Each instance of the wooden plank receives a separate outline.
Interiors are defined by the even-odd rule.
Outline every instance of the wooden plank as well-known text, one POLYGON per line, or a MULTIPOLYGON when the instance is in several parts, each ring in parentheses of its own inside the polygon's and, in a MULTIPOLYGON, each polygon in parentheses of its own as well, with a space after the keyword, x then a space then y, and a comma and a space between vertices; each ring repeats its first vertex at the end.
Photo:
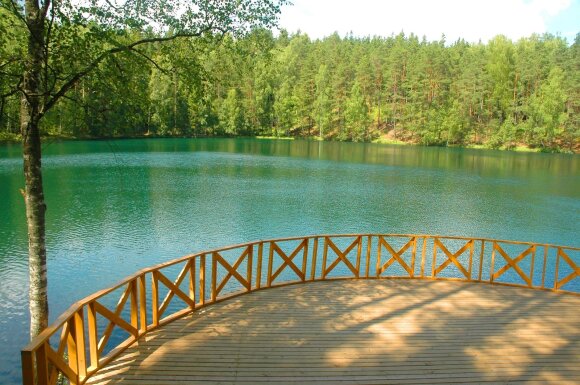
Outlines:
POLYGON ((47 357, 53 365, 69 379, 71 385, 78 385, 78 379, 77 375, 66 362, 49 347, 47 347, 46 350, 47 357))
POLYGON ((324 240, 323 253, 323 258, 321 274, 321 279, 323 280, 326 278, 327 274, 326 268, 327 264, 328 250, 328 246, 329 238, 325 236, 324 240))
POLYGON ((368 236, 367 242, 366 261, 365 277, 369 278, 370 268, 370 262, 372 246, 372 236, 368 236))
MULTIPOLYGON (((98 336, 97 334, 98 330, 97 321, 97 313, 93 302, 87 306, 88 334, 90 363, 89 369, 93 370, 99 368, 98 336)), ((77 332, 77 343, 79 352, 85 350, 79 345, 79 340, 81 337, 84 341, 84 332, 78 333, 79 329, 81 331, 83 330, 81 322, 83 322, 83 316, 75 318, 75 322, 77 322, 81 325, 76 325, 75 329, 77 332)), ((81 364, 79 360, 79 375, 81 372, 81 364)))
POLYGON ((195 306, 196 300, 196 286, 195 282, 196 274, 196 269, 195 258, 193 258, 188 261, 189 279, 189 288, 189 296, 195 306))
POLYGON ((159 287, 158 272, 154 270, 151 274, 151 291, 152 303, 151 307, 152 313, 152 326, 156 328, 159 324, 160 315, 159 312, 159 287))
POLYGON ((211 301, 214 302, 217 298, 217 275, 218 253, 214 252, 213 254, 212 252, 212 264, 211 283, 211 293, 210 291, 211 301))
POLYGON ((246 283, 247 281, 246 289, 248 292, 252 290, 252 283, 253 269, 254 247, 253 245, 252 245, 248 247, 248 252, 246 270, 246 283))
POLYGON ((304 283, 306 280, 308 255, 309 251, 309 239, 305 238, 303 242, 304 244, 302 267, 301 271, 302 273, 301 279, 304 283))
POLYGON ((147 298, 146 289, 146 279, 145 274, 140 275, 137 279, 139 291, 139 310, 140 326, 139 331, 141 335, 147 332, 147 305, 146 296, 147 298))
POLYGON ((267 284, 267 288, 271 287, 272 281, 273 258, 274 250, 276 243, 274 242, 270 242, 269 252, 268 263, 267 284))
POLYGON ((480 262, 479 265, 478 280, 480 281, 482 280, 483 264, 484 257, 485 253, 485 241, 483 240, 481 240, 480 262))
POLYGON ((319 243, 318 237, 315 237, 314 239, 313 252, 311 268, 311 273, 310 280, 314 282, 316 275, 317 260, 318 250, 318 241, 319 243))
POLYGON ((428 237, 424 237, 423 240, 422 252, 421 263, 421 268, 420 277, 424 277, 426 258, 426 249, 427 245, 428 237))
POLYGON ((548 254, 549 247, 548 245, 544 245, 544 251, 543 264, 542 271, 541 288, 544 288, 545 286, 546 267, 548 254))
MULTIPOLYGON (((76 348, 76 372, 81 380, 87 376, 87 371, 86 348, 85 337, 84 314, 82 307, 80 310, 75 313, 73 321, 74 323, 74 341, 76 348)), ((94 325, 89 320, 89 328, 88 332, 89 338, 96 336, 96 330, 94 334, 90 327, 94 325)), ((94 348, 90 345, 89 350, 90 354, 92 354, 94 348)))
POLYGON ((37 385, 48 385, 49 376, 48 369, 48 359, 46 350, 48 343, 44 343, 36 352, 36 375, 37 385))
POLYGON ((22 351, 21 353, 22 373, 23 385, 35 385, 36 381, 34 362, 33 356, 33 352, 29 351, 22 351))
MULTIPOLYGON (((78 351, 77 352, 76 336, 74 318, 67 323, 67 330, 66 337, 68 358, 68 362, 72 369, 77 373, 79 372, 78 351)), ((59 349, 57 354, 62 357, 64 352, 59 349)))
POLYGON ((130 314, 131 320, 131 324, 138 332, 139 328, 139 323, 138 296, 137 279, 133 280, 130 284, 131 290, 130 314))
POLYGON ((356 264, 356 277, 359 278, 360 276, 361 252, 362 254, 362 236, 358 236, 357 239, 358 245, 357 245, 356 264))
POLYGON ((412 238, 413 242, 412 257, 411 262, 411 270, 412 272, 411 277, 414 277, 415 273, 416 252, 417 246, 417 237, 414 237, 412 238))
POLYGON ((261 288, 262 277, 262 273, 263 253, 263 242, 260 242, 258 248, 258 259, 256 283, 256 288, 259 289, 261 288))
POLYGON ((206 269, 206 257, 203 253, 200 257, 200 271, 199 275, 200 295, 200 304, 203 305, 205 304, 206 290, 205 291, 206 285, 206 273, 205 275, 206 269))
POLYGON ((580 297, 526 289, 447 281, 417 280, 366 280, 317 282, 261 291, 214 305, 155 330, 100 371, 92 384, 119 383, 127 384, 232 383, 263 384, 306 383, 319 384, 350 383, 470 383, 539 382, 561 385, 578 378, 580 369, 576 364, 580 356, 580 321, 577 315, 580 297), (507 303, 518 303, 516 309, 507 303))

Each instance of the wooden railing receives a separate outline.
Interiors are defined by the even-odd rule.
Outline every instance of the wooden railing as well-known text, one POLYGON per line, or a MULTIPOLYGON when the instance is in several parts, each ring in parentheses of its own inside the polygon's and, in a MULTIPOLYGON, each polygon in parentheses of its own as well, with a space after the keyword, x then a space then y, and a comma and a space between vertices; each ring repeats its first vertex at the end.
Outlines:
POLYGON ((195 309, 249 292, 291 284, 336 279, 441 279, 488 283, 580 294, 580 248, 486 239, 422 235, 322 235, 252 242, 191 255, 139 271, 111 288, 100 291, 74 304, 49 327, 21 351, 24 385, 84 384, 93 374, 150 331, 190 313, 195 309))

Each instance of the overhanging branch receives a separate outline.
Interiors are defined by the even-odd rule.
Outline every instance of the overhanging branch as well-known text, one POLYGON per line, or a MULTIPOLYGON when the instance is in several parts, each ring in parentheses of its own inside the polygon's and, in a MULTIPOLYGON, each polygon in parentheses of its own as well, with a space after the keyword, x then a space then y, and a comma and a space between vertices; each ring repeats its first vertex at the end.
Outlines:
MULTIPOLYGON (((208 32, 216 28, 214 28, 213 24, 195 33, 179 33, 165 37, 155 37, 142 39, 127 45, 112 48, 102 53, 98 56, 83 69, 78 72, 62 85, 59 90, 48 99, 41 112, 42 116, 53 107, 58 101, 62 97, 81 79, 84 77, 94 69, 105 59, 110 56, 121 52, 134 51, 136 47, 146 44, 159 43, 171 41, 180 38, 184 38, 199 37, 208 32)), ((219 30, 223 32, 222 28, 217 30, 219 30)))
POLYGON ((135 48, 134 47, 131 51, 136 53, 140 56, 144 58, 149 62, 162 73, 167 73, 168 71, 160 66, 157 62, 143 52, 135 48))

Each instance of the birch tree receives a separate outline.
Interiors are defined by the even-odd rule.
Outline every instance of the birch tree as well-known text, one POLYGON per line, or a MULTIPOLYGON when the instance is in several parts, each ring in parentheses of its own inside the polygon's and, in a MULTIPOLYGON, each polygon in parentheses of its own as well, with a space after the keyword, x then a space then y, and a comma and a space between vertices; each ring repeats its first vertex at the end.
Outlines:
POLYGON ((280 8, 288 0, 151 0, 0 0, 0 8, 14 16, 20 23, 19 33, 27 46, 21 60, 23 73, 12 87, 12 91, 20 93, 20 130, 22 135, 25 188, 23 193, 25 201, 29 242, 30 310, 31 316, 30 335, 34 336, 47 326, 48 312, 45 234, 45 221, 46 209, 41 168, 41 149, 40 126, 44 116, 81 80, 101 65, 121 54, 130 54, 155 64, 143 48, 151 44, 158 44, 180 38, 199 38, 205 35, 228 34, 240 36, 257 27, 270 28, 276 24, 280 8), (130 31, 152 31, 149 36, 126 40, 130 31))

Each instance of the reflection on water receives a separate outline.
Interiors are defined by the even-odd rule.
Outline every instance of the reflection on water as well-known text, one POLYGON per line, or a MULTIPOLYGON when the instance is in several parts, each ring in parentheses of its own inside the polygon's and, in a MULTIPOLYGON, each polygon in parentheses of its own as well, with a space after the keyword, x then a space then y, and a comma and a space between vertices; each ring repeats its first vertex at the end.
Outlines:
MULTIPOLYGON (((577 156, 542 154, 524 154, 490 151, 297 141, 277 141, 242 139, 169 139, 55 143, 44 144, 44 168, 48 213, 47 232, 51 313, 52 320, 74 301, 111 284, 142 267, 199 250, 258 239, 320 233, 379 232, 394 233, 434 233, 532 241, 578 246, 580 203, 580 160, 577 156)), ((0 358, 0 384, 18 384, 20 375, 18 350, 27 342, 26 235, 23 201, 19 189, 23 186, 19 146, 0 146, 0 358)))

